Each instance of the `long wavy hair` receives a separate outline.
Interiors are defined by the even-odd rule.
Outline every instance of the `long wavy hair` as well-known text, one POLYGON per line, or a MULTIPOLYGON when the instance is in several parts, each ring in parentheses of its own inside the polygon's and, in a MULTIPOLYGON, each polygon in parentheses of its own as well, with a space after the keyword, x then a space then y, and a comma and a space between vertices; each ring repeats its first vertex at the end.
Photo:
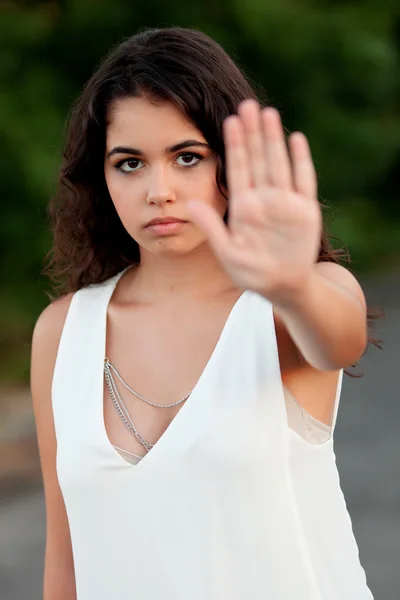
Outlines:
MULTIPOLYGON (((225 169, 225 154, 222 129, 224 119, 237 111, 240 102, 249 98, 256 99, 263 107, 270 104, 262 88, 256 91, 256 87, 220 45, 199 30, 177 27, 157 29, 147 29, 126 39, 108 54, 85 85, 81 94, 73 105, 67 123, 67 135, 57 190, 49 205, 50 228, 53 236, 53 244, 47 256, 43 274, 49 277, 51 284, 49 295, 51 300, 91 284, 99 283, 113 276, 131 264, 138 264, 140 259, 138 244, 123 227, 109 194, 104 175, 104 158, 108 111, 113 102, 120 98, 144 96, 155 100, 172 102, 202 133, 217 158, 216 182, 221 193, 228 199, 225 169)), ((318 261, 350 262, 349 253, 345 247, 335 248, 324 223, 318 261)), ((368 309, 368 326, 380 315, 368 309)), ((369 342, 379 347, 381 342, 369 337, 369 342)), ((324 212, 331 208, 321 202, 324 212)))

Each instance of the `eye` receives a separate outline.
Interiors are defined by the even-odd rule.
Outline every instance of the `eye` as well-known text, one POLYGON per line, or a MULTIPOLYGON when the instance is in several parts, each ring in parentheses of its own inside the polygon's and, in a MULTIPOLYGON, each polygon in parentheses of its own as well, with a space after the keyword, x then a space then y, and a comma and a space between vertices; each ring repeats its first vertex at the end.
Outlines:
POLYGON ((201 162, 201 160, 204 160, 204 157, 196 153, 182 153, 176 158, 180 158, 185 159, 183 164, 182 166, 190 167, 194 167, 195 166, 201 162), (186 159, 193 160, 195 157, 196 161, 197 162, 186 162, 186 159))
POLYGON ((142 162, 138 159, 134 158, 128 158, 130 159, 125 159, 117 163, 115 166, 116 169, 126 173, 137 171, 137 163, 138 163, 142 162))
MULTIPOLYGON (((124 173, 132 173, 138 171, 140 166, 137 164, 143 162, 139 159, 135 158, 127 158, 129 159, 124 159, 118 162, 115 166, 116 169, 124 173)), ((182 159, 184 163, 179 165, 189 168, 194 167, 201 162, 204 158, 203 156, 196 153, 191 153, 185 152, 178 155, 177 159, 182 159), (195 162, 192 162, 194 158, 195 162)))

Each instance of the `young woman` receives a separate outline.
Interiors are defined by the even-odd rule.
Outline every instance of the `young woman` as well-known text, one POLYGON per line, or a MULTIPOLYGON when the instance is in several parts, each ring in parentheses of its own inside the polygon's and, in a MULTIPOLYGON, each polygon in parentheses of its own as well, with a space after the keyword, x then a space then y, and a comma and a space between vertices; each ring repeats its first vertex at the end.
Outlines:
POLYGON ((32 391, 46 497, 47 531, 44 583, 44 600, 239 600, 366 600, 371 598, 336 469, 333 438, 344 368, 356 363, 368 345, 367 312, 363 291, 351 273, 341 265, 324 229, 313 164, 304 134, 290 134, 287 147, 278 111, 261 106, 247 80, 221 47, 199 31, 179 28, 144 31, 119 45, 103 62, 86 85, 72 112, 57 197, 52 201, 53 250, 48 272, 58 284, 58 296, 39 317, 32 340, 32 391))

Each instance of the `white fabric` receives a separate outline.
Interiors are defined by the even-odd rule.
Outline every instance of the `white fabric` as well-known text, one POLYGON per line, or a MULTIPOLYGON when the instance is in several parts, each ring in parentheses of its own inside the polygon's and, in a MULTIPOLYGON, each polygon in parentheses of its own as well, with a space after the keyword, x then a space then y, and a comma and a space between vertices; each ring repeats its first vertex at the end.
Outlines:
MULTIPOLYGON (((78 600, 267 600, 371 600, 336 468, 332 436, 323 444, 311 445, 288 427, 271 304, 259 295, 247 290, 234 305, 211 357, 191 395, 153 449, 136 465, 131 465, 112 447, 105 429, 103 413, 103 365, 105 350, 107 305, 121 273, 105 282, 80 290, 73 297, 60 342, 53 382, 53 405, 57 442, 57 470, 70 525, 78 600)), ((333 419, 333 430, 336 420, 342 377, 340 377, 333 419)))
MULTIPOLYGON (((316 419, 311 415, 298 403, 296 399, 287 387, 283 385, 283 391, 286 408, 288 425, 292 429, 306 441, 313 444, 319 444, 328 440, 331 433, 331 427, 328 425, 316 419)), ((121 456, 131 464, 138 464, 143 457, 118 446, 114 445, 114 448, 118 451, 121 456)), ((143 456, 146 452, 143 449, 143 456)))

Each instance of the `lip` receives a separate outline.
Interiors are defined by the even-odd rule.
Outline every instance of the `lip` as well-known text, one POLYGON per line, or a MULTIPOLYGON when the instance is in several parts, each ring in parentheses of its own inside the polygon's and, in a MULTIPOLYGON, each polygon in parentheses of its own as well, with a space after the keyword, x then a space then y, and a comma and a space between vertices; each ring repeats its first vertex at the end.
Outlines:
POLYGON ((146 227, 150 227, 156 225, 164 225, 170 223, 186 223, 187 221, 174 217, 157 217, 148 222, 145 226, 146 227))
POLYGON ((174 217, 162 217, 154 219, 147 224, 145 228, 151 235, 158 237, 172 236, 180 234, 184 229, 188 222, 174 217))

